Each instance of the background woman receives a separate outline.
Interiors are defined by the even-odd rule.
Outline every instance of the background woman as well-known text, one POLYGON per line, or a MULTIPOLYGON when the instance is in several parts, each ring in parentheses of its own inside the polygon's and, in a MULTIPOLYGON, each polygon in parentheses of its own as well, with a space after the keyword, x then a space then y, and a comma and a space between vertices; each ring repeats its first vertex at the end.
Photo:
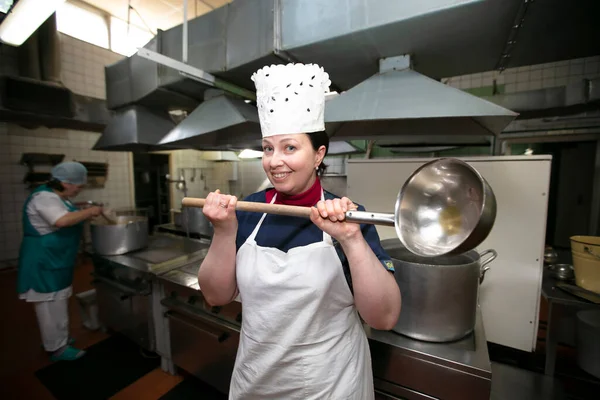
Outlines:
POLYGON ((82 164, 75 162, 66 162, 56 165, 51 172, 51 180, 33 191, 24 204, 22 220, 24 236, 21 244, 18 274, 18 292, 21 299, 35 304, 35 309, 44 347, 54 361, 63 360, 75 360, 85 353, 69 345, 68 299, 72 293, 72 284, 75 264, 83 229, 83 221, 98 215, 103 211, 101 207, 92 207, 79 211, 70 200, 80 192, 87 181, 87 170, 82 164))

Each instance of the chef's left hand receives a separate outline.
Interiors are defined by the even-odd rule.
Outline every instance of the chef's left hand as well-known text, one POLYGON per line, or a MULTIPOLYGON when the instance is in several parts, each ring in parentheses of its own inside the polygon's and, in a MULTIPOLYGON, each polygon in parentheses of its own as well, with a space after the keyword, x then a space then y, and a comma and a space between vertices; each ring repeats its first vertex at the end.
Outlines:
POLYGON ((319 201, 316 206, 311 209, 311 218, 312 222, 339 242, 343 243, 356 237, 361 233, 360 228, 360 224, 351 222, 344 221, 346 211, 351 210, 356 210, 355 204, 346 197, 339 199, 338 198, 331 200, 319 201))

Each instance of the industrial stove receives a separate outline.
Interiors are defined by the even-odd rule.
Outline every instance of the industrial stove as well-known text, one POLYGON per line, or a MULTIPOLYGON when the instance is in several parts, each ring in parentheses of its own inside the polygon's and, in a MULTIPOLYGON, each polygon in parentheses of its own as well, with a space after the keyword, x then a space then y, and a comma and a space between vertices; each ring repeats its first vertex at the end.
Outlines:
POLYGON ((205 256, 209 245, 209 241, 195 240, 168 234, 157 234, 150 237, 147 248, 121 255, 111 256, 102 256, 90 252, 94 267, 93 276, 100 321, 104 328, 123 334, 146 350, 156 352, 163 357, 163 369, 174 374, 174 368, 170 360, 170 351, 168 347, 168 328, 164 326, 160 302, 164 296, 163 287, 156 281, 156 276, 189 263, 200 263, 205 256))

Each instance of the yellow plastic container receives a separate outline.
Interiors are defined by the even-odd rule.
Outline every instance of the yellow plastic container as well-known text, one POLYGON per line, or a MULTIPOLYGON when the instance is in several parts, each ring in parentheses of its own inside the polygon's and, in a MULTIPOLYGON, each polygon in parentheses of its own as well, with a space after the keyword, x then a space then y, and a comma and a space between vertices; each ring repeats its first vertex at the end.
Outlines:
POLYGON ((571 246, 576 285, 584 289, 592 291, 600 294, 600 237, 590 236, 574 236, 570 238, 571 242, 571 246))

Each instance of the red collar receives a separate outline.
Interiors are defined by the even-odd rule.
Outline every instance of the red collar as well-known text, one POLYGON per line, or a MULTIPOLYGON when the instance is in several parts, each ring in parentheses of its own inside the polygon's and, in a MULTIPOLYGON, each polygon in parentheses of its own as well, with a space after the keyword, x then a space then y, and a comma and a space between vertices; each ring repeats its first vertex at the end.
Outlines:
POLYGON ((270 204, 276 192, 277 194, 275 204, 291 205, 313 207, 321 198, 322 188, 318 177, 317 177, 314 184, 305 192, 295 195, 289 196, 278 192, 274 189, 270 189, 266 191, 266 202, 270 204))

